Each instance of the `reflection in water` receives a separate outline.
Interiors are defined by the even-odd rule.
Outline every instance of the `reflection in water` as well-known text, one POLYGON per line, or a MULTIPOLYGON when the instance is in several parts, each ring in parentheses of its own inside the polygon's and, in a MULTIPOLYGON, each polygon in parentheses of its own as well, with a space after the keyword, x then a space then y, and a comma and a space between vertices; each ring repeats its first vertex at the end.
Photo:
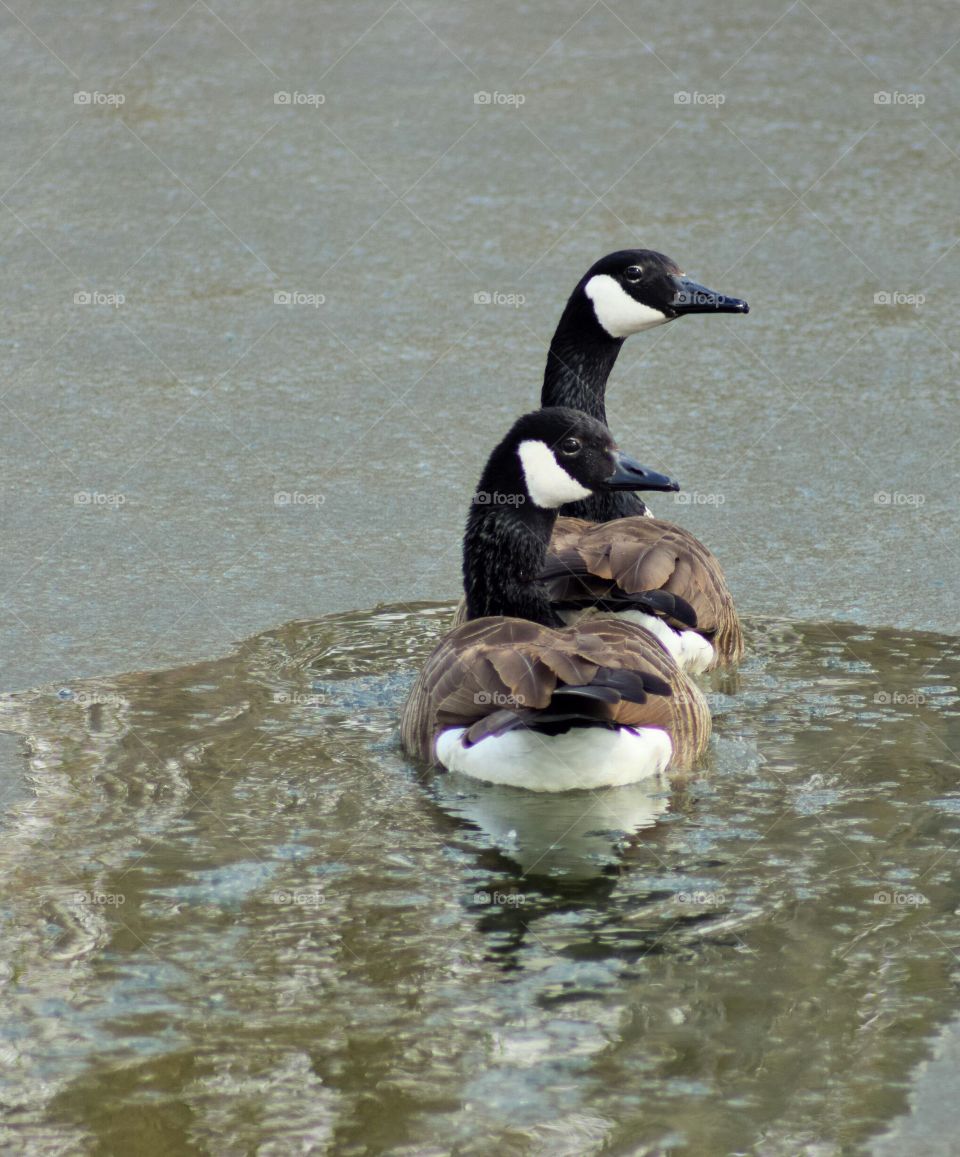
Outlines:
POLYGON ((395 740, 396 712, 415 669, 448 621, 448 606, 385 610, 285 625, 215 662, 5 697, 4 729, 25 737, 30 791, 13 790, 3 823, 0 1048, 7 1074, 5 1144, 100 1146, 111 1152, 420 1150, 442 1136, 461 1153, 634 1151, 641 1144, 696 1155, 752 1149, 793 1155, 807 1145, 856 1145, 904 1107, 908 1074, 938 1027, 956 1013, 959 888, 952 851, 960 835, 958 641, 827 625, 753 623, 744 669, 708 685, 717 732, 707 767, 683 780, 552 799, 428 772, 404 762, 395 740))
POLYGON ((479 782, 455 773, 434 776, 434 797, 445 811, 468 821, 484 834, 487 841, 510 859, 519 873, 527 877, 561 875, 566 878, 595 878, 604 866, 618 860, 624 841, 650 827, 669 809, 668 786, 664 781, 655 780, 599 792, 571 792, 553 796, 479 782))

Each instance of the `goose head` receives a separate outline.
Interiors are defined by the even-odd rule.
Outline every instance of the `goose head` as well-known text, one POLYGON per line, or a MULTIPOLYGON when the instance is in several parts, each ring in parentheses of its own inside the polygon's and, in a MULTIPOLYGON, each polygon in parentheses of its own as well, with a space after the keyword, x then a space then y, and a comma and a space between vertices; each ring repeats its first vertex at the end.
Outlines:
MULTIPOLYGON (((713 291, 687 277, 673 259, 649 249, 629 249, 608 254, 590 267, 580 280, 568 300, 553 337, 547 357, 540 400, 544 407, 565 406, 581 410, 606 423, 605 396, 607 382, 627 337, 691 313, 749 313, 747 301, 713 291)), ((597 521, 647 513, 645 503, 635 495, 607 494, 569 505, 561 513, 597 521)))
POLYGON ((678 490, 680 485, 668 477, 644 466, 617 448, 610 432, 604 424, 582 412, 563 407, 550 407, 527 415, 516 423, 508 438, 515 447, 526 495, 531 502, 540 509, 557 510, 566 503, 583 499, 598 491, 678 490))
POLYGON ((564 625, 550 605, 546 588, 536 579, 545 562, 548 544, 560 507, 604 492, 645 490, 674 491, 680 488, 674 480, 645 466, 618 449, 606 425, 586 414, 566 407, 548 407, 521 417, 491 454, 474 495, 464 540, 463 566, 468 618, 499 615, 527 618, 551 626, 564 625))
POLYGON ((748 313, 747 301, 715 292, 687 277, 673 260, 654 250, 633 249, 614 252, 600 259, 583 275, 567 302, 550 344, 540 398, 543 406, 567 406, 580 409, 605 422, 604 389, 626 337, 673 320, 688 313, 748 313))
POLYGON ((672 259, 654 250, 635 249, 613 252, 594 264, 581 280, 573 295, 581 293, 589 302, 597 323, 610 338, 620 339, 692 313, 749 313, 749 306, 745 300, 718 293, 687 277, 672 259))
POLYGON ((529 505, 537 511, 555 512, 563 505, 586 498, 594 493, 621 490, 679 490, 679 485, 667 476, 652 470, 618 449, 606 425, 582 412, 565 407, 546 407, 520 417, 491 454, 474 497, 474 506, 492 511, 507 507, 519 512, 529 505))

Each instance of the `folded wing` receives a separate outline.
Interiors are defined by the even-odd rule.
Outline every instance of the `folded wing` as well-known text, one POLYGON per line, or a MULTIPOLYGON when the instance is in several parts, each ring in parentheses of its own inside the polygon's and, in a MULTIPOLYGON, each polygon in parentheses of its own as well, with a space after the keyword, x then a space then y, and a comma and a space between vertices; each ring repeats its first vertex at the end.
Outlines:
POLYGON ((677 630, 694 629, 712 643, 722 664, 739 660, 743 650, 742 631, 722 569, 710 550, 680 527, 652 518, 636 516, 596 525, 580 519, 558 518, 544 574, 553 602, 562 609, 585 610, 591 607, 606 612, 635 608, 661 617, 677 630))
POLYGON ((451 631, 427 660, 405 706, 401 722, 401 740, 406 751, 433 762, 437 734, 448 728, 466 728, 468 744, 522 726, 544 729, 583 725, 663 728, 670 734, 674 747, 674 766, 689 766, 703 750, 710 732, 710 717, 703 696, 644 629, 612 619, 597 619, 560 631, 519 619, 491 618, 467 622, 451 631))

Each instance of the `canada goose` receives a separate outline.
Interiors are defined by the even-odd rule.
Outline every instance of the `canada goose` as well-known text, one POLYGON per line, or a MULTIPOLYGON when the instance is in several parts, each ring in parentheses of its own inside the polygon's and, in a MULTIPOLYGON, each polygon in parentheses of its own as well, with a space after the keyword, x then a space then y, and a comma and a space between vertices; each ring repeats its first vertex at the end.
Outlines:
MULTIPOLYGON (((595 611, 620 614, 650 630, 684 670, 696 673, 738 661, 743 651, 742 631, 723 572, 716 557, 686 529, 654 517, 637 493, 597 489, 591 496, 563 504, 557 520, 543 577, 564 621, 571 623, 595 611), (632 598, 660 589, 666 596, 655 612, 632 598)), ((673 260, 653 250, 615 251, 596 262, 581 279, 568 300, 549 348, 541 396, 543 407, 564 406, 582 410, 606 425, 605 386, 626 337, 690 313, 749 313, 748 302, 714 292, 686 277, 673 260)), ((461 602, 453 624, 464 621, 467 607, 461 602)))
MULTIPOLYGON (((408 754, 487 781, 545 791, 620 785, 675 767, 687 767, 703 750, 711 729, 705 699, 650 634, 633 624, 602 616, 566 628, 539 578, 559 506, 602 489, 678 489, 677 484, 617 452, 607 427, 586 415, 566 408, 545 408, 521 417, 491 454, 473 498, 462 546, 467 619, 440 642, 416 680, 401 719, 401 743, 408 754)), ((654 610, 661 595, 650 596, 654 610)))
MULTIPOLYGON (((554 532, 546 575, 550 592, 567 621, 574 621, 594 606, 624 614, 654 632, 684 669, 696 673, 740 659, 743 650, 742 631, 723 572, 715 556, 689 532, 671 523, 655 519, 637 493, 599 492, 563 506, 554 532), (629 596, 658 589, 675 596, 686 615, 651 614, 641 608, 631 608, 629 596)), ((748 302, 714 292, 686 277, 669 257, 651 250, 626 250, 608 254, 589 269, 571 294, 550 345, 541 395, 542 406, 572 406, 606 423, 605 385, 626 337, 691 312, 748 313, 748 302)))

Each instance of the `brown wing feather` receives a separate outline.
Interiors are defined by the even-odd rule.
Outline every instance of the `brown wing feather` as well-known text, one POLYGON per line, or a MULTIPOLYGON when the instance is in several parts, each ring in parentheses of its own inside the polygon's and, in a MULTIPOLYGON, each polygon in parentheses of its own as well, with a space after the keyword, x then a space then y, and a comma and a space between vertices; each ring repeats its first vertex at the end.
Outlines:
POLYGON ((551 550, 556 553, 568 546, 575 546, 583 533, 597 524, 584 519, 567 517, 561 517, 557 519, 551 539, 551 550))
POLYGON ((597 618, 560 631, 517 619, 489 618, 461 624, 444 637, 424 666, 403 709, 400 738, 407 753, 432 762, 435 758, 434 742, 438 733, 448 727, 472 727, 476 722, 512 706, 524 711, 547 706, 557 685, 588 686, 600 668, 622 669, 657 677, 669 685, 670 695, 650 694, 642 704, 623 699, 610 708, 610 720, 624 725, 661 727, 670 734, 674 745, 673 767, 688 767, 702 752, 710 732, 710 717, 703 696, 644 629, 609 618, 597 618))
POLYGON ((590 524, 578 519, 559 518, 551 545, 551 553, 566 572, 550 580, 551 596, 558 601, 582 597, 582 582, 578 589, 577 578, 586 575, 614 583, 629 594, 661 589, 685 599, 697 613, 697 629, 712 641, 721 664, 737 661, 743 652, 742 631, 722 569, 713 554, 691 534, 673 524, 641 515, 599 524, 590 524))

